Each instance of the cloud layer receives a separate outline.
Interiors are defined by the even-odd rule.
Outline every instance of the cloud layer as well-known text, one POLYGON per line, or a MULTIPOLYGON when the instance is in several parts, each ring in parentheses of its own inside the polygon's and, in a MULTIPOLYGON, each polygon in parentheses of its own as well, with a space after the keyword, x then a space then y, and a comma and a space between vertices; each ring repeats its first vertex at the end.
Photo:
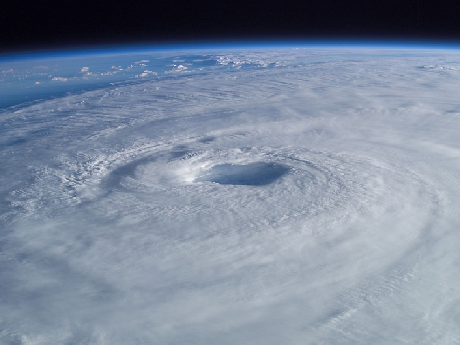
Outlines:
POLYGON ((458 221, 460 158, 460 106, 458 102, 458 56, 449 51, 343 49, 319 51, 310 50, 266 51, 215 54, 221 63, 241 66, 257 60, 257 67, 200 74, 187 74, 66 96, 3 112, 0 121, 3 131, 0 141, 1 184, 0 339, 6 343, 42 344, 59 343, 141 344, 146 343, 246 344, 353 343, 451 343, 460 341, 458 221), (240 183, 254 180, 267 178, 266 183, 240 183))

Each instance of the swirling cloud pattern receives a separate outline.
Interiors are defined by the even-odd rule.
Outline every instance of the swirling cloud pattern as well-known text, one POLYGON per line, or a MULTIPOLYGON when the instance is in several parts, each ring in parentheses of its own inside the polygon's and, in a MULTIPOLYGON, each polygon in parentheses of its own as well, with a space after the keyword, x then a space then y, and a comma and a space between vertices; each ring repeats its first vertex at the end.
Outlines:
POLYGON ((176 64, 155 72, 148 59, 132 56, 152 77, 139 82, 113 85, 3 110, 0 117, 0 197, 0 340, 12 344, 90 343, 111 344, 367 344, 376 343, 449 344, 460 342, 460 232, 460 149, 459 56, 454 50, 336 48, 319 50, 291 49, 225 52, 202 56, 210 70, 195 69, 185 53, 175 54, 176 64))

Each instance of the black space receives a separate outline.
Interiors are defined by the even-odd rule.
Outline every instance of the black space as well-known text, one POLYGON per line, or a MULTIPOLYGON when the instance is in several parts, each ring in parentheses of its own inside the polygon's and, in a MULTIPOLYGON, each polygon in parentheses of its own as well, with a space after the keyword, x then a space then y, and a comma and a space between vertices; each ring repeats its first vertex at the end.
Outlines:
POLYGON ((60 2, 53 0, 35 1, 9 1, 2 5, 3 14, 0 23, 0 51, 74 47, 78 46, 138 43, 158 43, 206 40, 220 41, 224 40, 293 39, 374 40, 423 40, 460 42, 460 0, 425 1, 421 0, 304 0, 271 0, 224 1, 220 0, 180 1, 165 0, 113 1, 104 0, 84 1, 69 0, 60 2))

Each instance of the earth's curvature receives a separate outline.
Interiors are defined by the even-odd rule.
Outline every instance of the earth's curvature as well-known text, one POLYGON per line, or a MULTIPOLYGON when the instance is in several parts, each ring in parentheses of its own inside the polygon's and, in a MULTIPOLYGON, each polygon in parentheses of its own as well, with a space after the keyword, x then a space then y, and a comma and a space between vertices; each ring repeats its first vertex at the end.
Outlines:
POLYGON ((6 344, 451 344, 460 342, 460 53, 455 49, 426 47, 316 46, 284 46, 113 51, 28 57, 5 57, 1 60, 0 173, 0 342, 6 344))

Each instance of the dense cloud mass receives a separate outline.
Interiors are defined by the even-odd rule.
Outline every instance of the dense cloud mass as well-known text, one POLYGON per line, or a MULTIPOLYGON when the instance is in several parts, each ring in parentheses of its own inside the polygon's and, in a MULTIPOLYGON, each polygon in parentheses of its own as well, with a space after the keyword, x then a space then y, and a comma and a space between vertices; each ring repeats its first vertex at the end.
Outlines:
POLYGON ((7 344, 305 344, 322 343, 374 344, 378 343, 445 344, 460 342, 460 232, 460 182, 460 105, 458 95, 460 75, 460 56, 451 50, 400 50, 344 48, 316 50, 304 49, 227 52, 216 57, 216 64, 232 64, 235 68, 205 73, 182 73, 50 99, 19 108, 9 108, 0 113, 0 342, 7 344), (254 68, 239 68, 253 63, 254 68))

